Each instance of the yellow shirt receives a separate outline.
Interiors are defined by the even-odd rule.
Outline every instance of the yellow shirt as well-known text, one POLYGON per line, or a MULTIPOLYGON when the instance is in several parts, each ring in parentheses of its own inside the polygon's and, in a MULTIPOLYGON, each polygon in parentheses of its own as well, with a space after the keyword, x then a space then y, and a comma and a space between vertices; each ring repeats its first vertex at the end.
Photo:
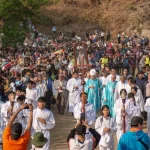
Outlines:
POLYGON ((147 64, 150 65, 150 58, 148 57, 146 57, 145 64, 146 66, 147 64))
POLYGON ((108 65, 108 58, 101 58, 101 65, 102 63, 101 67, 104 67, 107 63, 108 65))

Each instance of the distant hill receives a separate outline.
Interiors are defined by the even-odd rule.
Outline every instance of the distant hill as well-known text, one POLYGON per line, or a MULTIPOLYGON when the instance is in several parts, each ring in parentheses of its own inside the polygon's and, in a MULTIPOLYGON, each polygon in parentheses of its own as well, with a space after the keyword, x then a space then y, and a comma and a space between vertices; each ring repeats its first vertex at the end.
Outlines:
POLYGON ((47 7, 42 8, 42 13, 47 17, 45 18, 49 21, 42 21, 46 23, 46 25, 38 25, 39 29, 43 31, 44 32, 50 32, 51 30, 52 24, 56 24, 57 27, 59 31, 63 30, 74 30, 81 33, 82 35, 83 31, 86 31, 92 30, 94 31, 96 26, 96 22, 100 24, 101 29, 106 31, 109 29, 114 37, 117 35, 118 31, 125 32, 129 34, 134 32, 135 31, 139 33, 141 33, 142 30, 146 30, 150 29, 150 0, 61 0, 57 3, 52 5, 45 6, 47 7))

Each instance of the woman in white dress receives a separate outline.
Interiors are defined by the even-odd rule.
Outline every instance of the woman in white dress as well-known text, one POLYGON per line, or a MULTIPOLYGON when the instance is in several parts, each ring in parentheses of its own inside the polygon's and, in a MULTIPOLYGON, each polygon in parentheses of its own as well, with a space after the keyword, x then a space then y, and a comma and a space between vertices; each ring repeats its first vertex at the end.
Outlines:
POLYGON ((101 139, 99 143, 99 150, 114 150, 114 138, 113 136, 117 129, 115 118, 112 118, 110 115, 110 111, 108 106, 107 105, 103 105, 102 108, 102 116, 98 117, 95 124, 95 130, 101 135, 101 139))

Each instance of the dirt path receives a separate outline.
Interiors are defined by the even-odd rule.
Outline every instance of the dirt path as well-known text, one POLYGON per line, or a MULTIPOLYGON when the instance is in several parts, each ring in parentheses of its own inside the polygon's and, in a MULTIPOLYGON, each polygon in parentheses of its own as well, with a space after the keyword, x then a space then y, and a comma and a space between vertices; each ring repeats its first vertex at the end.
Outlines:
MULTIPOLYGON (((66 113, 63 115, 58 115, 56 111, 56 110, 55 106, 52 110, 53 111, 56 122, 56 124, 55 128, 51 130, 51 150, 68 150, 66 139, 67 139, 67 136, 72 128, 75 126, 76 122, 76 121, 73 116, 72 117, 70 113, 66 113)), ((144 131, 147 131, 146 127, 146 123, 144 123, 144 131)), ((116 137, 114 137, 115 139, 115 147, 117 147, 117 144, 116 137)), ((99 148, 95 149, 98 150, 98 149, 99 148)))

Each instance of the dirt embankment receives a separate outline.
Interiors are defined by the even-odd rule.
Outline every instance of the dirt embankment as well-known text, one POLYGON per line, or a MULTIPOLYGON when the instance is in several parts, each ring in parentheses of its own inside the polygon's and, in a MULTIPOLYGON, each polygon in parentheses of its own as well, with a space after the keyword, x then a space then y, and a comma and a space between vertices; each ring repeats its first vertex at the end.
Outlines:
POLYGON ((127 32, 129 34, 133 34, 133 32, 136 32, 141 33, 142 30, 146 30, 150 29, 150 1, 148 0, 61 0, 57 3, 52 5, 47 5, 46 7, 42 8, 42 13, 47 16, 46 19, 49 19, 47 20, 45 25, 39 25, 39 29, 47 33, 51 32, 51 28, 55 23, 59 31, 70 30, 79 32, 82 34, 86 31, 94 31, 96 27, 96 24, 99 23, 101 29, 107 31, 108 29, 110 30, 112 35, 115 37, 119 31, 123 32, 127 32))

